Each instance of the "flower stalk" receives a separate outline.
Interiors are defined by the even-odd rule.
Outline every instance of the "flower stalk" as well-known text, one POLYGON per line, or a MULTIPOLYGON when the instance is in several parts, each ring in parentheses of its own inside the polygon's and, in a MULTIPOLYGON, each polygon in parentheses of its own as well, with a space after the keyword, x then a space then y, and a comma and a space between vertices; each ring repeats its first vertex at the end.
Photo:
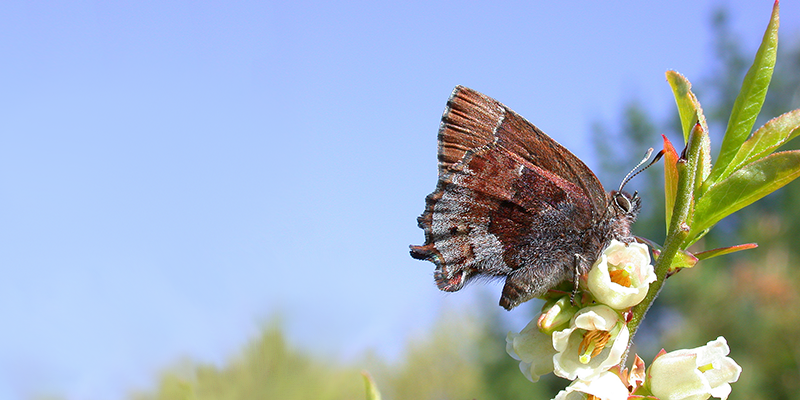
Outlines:
POLYGON ((678 173, 678 189, 676 195, 668 234, 662 251, 654 266, 657 279, 650 286, 647 294, 642 302, 632 308, 632 320, 628 323, 631 334, 631 343, 639 325, 662 289, 675 258, 679 251, 683 249, 683 245, 688 236, 689 230, 689 221, 693 199, 693 187, 696 179, 698 163, 702 148, 703 136, 707 134, 701 124, 697 122, 691 132, 685 154, 685 158, 679 159, 676 166, 678 173))

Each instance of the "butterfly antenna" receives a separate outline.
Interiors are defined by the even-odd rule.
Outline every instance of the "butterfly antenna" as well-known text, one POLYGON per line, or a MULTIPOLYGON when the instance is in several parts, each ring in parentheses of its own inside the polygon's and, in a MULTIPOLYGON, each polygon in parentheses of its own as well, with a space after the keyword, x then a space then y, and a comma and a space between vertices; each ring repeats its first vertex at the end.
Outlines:
POLYGON ((640 173, 647 169, 658 161, 663 156, 664 152, 663 150, 659 151, 653 160, 646 166, 642 168, 637 171, 638 168, 648 161, 653 151, 653 147, 647 150, 647 151, 644 157, 626 176, 621 183, 618 191, 622 191, 623 187, 634 177, 640 173))

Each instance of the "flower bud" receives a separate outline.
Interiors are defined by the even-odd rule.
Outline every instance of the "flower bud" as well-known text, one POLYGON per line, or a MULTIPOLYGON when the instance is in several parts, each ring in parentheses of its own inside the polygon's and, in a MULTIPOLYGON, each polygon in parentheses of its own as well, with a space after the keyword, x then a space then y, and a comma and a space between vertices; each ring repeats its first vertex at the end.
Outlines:
POLYGON ((541 331, 547 334, 551 334, 557 330, 561 330, 567 327, 578 308, 572 305, 569 296, 564 296, 553 302, 548 302, 543 306, 542 313, 539 317, 538 322, 538 326, 541 331))

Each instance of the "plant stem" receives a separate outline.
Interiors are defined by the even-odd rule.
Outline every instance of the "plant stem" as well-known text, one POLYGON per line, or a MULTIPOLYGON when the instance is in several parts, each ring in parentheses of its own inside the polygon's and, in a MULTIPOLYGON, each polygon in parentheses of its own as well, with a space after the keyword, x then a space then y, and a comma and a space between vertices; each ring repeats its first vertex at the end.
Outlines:
MULTIPOLYGON (((695 186, 695 181, 701 149, 702 137, 706 134, 700 124, 696 123, 690 134, 684 159, 680 159, 677 166, 679 177, 677 194, 669 230, 663 249, 654 266, 657 280, 651 284, 645 299, 631 310, 632 314, 631 320, 628 324, 630 335, 628 346, 629 350, 640 324, 662 289, 676 255, 681 250, 689 232, 689 223, 695 186)), ((623 368, 627 357, 627 352, 619 367, 623 368)))

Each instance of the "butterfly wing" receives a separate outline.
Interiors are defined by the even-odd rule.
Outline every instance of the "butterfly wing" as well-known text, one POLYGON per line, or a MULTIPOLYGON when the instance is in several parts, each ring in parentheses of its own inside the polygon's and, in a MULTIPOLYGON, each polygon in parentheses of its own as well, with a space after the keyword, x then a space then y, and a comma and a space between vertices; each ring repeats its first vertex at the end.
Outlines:
POLYGON ((576 157, 523 118, 495 100, 463 87, 456 87, 444 114, 439 135, 439 180, 436 191, 426 198, 426 210, 418 220, 419 225, 425 232, 425 245, 410 247, 413 258, 430 260, 436 264, 435 278, 440 289, 447 291, 459 290, 471 278, 478 276, 507 276, 500 304, 509 309, 530 298, 540 295, 569 276, 575 267, 575 254, 584 254, 586 243, 572 238, 593 225, 605 206, 605 193, 595 175, 576 157))
POLYGON ((490 143, 497 143, 531 163, 564 179, 578 187, 582 196, 592 200, 592 209, 601 211, 605 209, 607 201, 604 189, 594 173, 576 156, 514 111, 492 98, 471 89, 458 85, 452 93, 442 118, 439 133, 439 177, 443 176, 456 164, 463 160, 466 153, 490 143))

